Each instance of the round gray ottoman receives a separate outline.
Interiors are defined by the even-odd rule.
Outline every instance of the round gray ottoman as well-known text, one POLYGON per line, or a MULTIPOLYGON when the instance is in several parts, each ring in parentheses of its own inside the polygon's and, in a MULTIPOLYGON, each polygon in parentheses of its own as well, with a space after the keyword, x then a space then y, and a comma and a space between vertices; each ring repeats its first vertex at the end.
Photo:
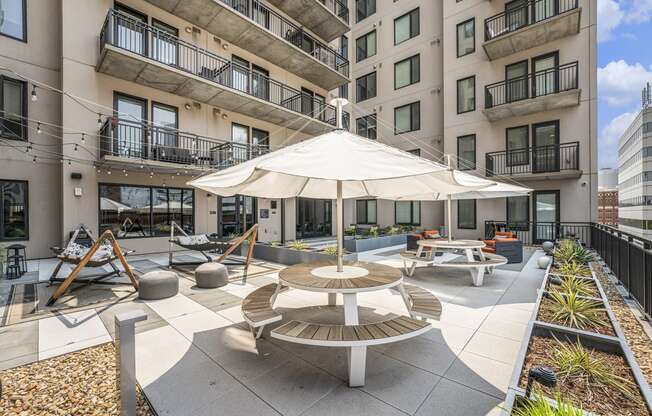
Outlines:
POLYGON ((197 287, 202 288, 216 288, 224 286, 228 284, 228 271, 226 266, 222 264, 213 262, 209 262, 198 266, 195 270, 195 278, 197 287))
POLYGON ((554 249, 554 243, 551 241, 546 241, 542 243, 542 247, 545 253, 550 254, 554 249))
POLYGON ((141 276, 139 280, 139 298, 146 300, 155 300, 162 299, 174 296, 178 293, 179 283, 179 278, 176 272, 163 270, 159 270, 155 271, 149 272, 141 276))

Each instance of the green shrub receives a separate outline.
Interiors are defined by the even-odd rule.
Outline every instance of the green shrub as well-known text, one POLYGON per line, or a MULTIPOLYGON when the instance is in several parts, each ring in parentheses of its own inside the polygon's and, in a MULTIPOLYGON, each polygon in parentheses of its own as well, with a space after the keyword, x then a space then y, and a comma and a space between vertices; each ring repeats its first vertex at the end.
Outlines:
POLYGON ((577 292, 564 293, 552 291, 549 297, 556 303, 557 309, 554 313, 553 318, 554 321, 561 322, 565 325, 580 329, 591 329, 608 326, 609 322, 603 318, 605 310, 601 302, 579 297, 577 292))
POLYGON ((325 254, 333 256, 337 256, 337 246, 327 246, 329 247, 325 247, 324 250, 325 254))
POLYGON ((588 277, 592 276, 590 268, 583 265, 574 261, 566 262, 556 265, 555 268, 556 268, 555 273, 560 275, 567 276, 575 276, 588 277))
POLYGON ((308 245, 301 240, 294 240, 290 245, 291 248, 297 250, 306 250, 308 247, 308 245))
POLYGON ((352 225, 345 228, 344 233, 347 236, 355 236, 356 234, 356 226, 354 225, 352 225))
POLYGON ((581 409, 574 407, 572 403, 562 399, 559 393, 556 394, 556 405, 554 406, 549 403, 542 394, 538 393, 534 399, 524 400, 511 414, 515 416, 583 416, 583 412, 581 409))
POLYGON ((561 285, 557 286, 552 285, 549 287, 551 291, 556 291, 564 293, 576 293, 582 296, 593 296, 595 292, 594 291, 594 284, 590 280, 584 279, 580 277, 572 275, 566 276, 560 276, 561 285))
POLYGON ((553 252, 556 261, 560 263, 573 262, 581 264, 587 264, 595 259, 591 251, 577 243, 576 241, 567 239, 568 240, 562 240, 557 248, 553 252))

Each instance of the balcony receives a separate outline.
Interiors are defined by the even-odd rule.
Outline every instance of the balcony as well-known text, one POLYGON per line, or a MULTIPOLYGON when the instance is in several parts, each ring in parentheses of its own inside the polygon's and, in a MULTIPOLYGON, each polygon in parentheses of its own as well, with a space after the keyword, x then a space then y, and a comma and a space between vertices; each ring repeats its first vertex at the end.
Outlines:
POLYGON ((272 10, 259 0, 146 0, 149 2, 206 30, 212 34, 238 46, 327 90, 331 90, 349 82, 349 61, 333 49, 309 34, 299 27, 272 10))
POLYGON ((490 121, 496 121, 511 117, 522 116, 535 113, 579 105, 581 91, 578 87, 578 62, 571 63, 540 71, 521 77, 514 78, 485 86, 485 108, 483 112, 490 121))
POLYGON ((485 40, 483 47, 489 59, 494 60, 568 36, 579 33, 581 10, 578 6, 578 0, 530 0, 518 6, 491 17, 485 19, 485 40))
POLYGON ((195 101, 237 112, 292 129, 300 129, 309 134, 318 134, 336 126, 336 110, 324 101, 272 79, 261 73, 236 64, 210 52, 188 43, 155 28, 137 21, 120 12, 109 11, 100 35, 101 54, 96 71, 189 98, 195 101))
POLYGON ((308 28, 319 37, 329 42, 350 31, 349 20, 349 11, 345 0, 269 0, 267 1, 280 9, 302 25, 308 28))
POLYGON ((554 145, 538 146, 512 150, 487 153, 485 157, 486 177, 501 176, 517 177, 519 181, 536 180, 578 178, 583 174, 578 165, 580 153, 579 142, 571 142, 554 145))
POLYGON ((149 170, 165 171, 188 170, 193 172, 226 168, 253 158, 269 151, 269 146, 244 144, 210 138, 180 131, 113 117, 106 120, 100 132, 100 150, 99 157, 101 161, 117 167, 127 167, 138 165, 149 170))

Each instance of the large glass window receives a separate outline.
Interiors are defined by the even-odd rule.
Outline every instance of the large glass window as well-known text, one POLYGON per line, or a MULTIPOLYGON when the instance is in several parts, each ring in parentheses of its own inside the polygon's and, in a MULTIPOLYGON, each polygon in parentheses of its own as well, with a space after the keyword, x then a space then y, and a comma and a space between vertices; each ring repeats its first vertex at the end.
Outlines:
POLYGON ((457 25, 457 56, 458 58, 475 52, 475 18, 473 18, 468 20, 457 25))
POLYGON ((419 225, 420 223, 420 201, 396 201, 395 204, 395 220, 396 224, 419 225))
POLYGON ((467 112, 474 111, 476 106, 475 91, 475 75, 467 78, 463 79, 457 81, 457 113, 459 114, 467 112))
POLYGON ((420 102, 416 102, 395 108, 394 113, 395 134, 399 134, 421 129, 420 128, 420 102))
POLYGON ((394 20, 394 41, 396 45, 419 35, 420 31, 419 13, 419 9, 417 8, 399 17, 394 20))
POLYGON ((2 0, 0 3, 0 14, 2 17, 0 20, 0 34, 24 41, 26 40, 26 0, 2 0))
POLYGON ((178 143, 178 112, 177 108, 158 103, 152 103, 152 141, 152 145, 156 153, 165 160, 165 156, 160 153, 167 151, 170 156, 173 152, 173 148, 177 147, 178 143))
POLYGON ((170 65, 176 65, 178 61, 177 39, 178 31, 176 28, 154 19, 152 21, 152 26, 156 29, 152 31, 152 41, 151 48, 152 58, 160 62, 170 65))
POLYGON ((113 184, 99 184, 100 202, 100 232, 110 229, 118 238, 137 238, 169 235, 172 221, 176 222, 187 234, 194 234, 194 194, 192 189, 150 187, 113 184))
POLYGON ((369 139, 376 140, 377 138, 377 127, 376 114, 372 114, 365 116, 361 117, 356 120, 356 130, 358 135, 365 137, 369 139))
POLYGON ((506 198, 506 217, 508 222, 518 224, 527 225, 529 218, 529 196, 519 196, 517 197, 510 197, 506 198))
POLYGON ((377 200, 356 200, 356 224, 377 224, 377 200))
POLYGON ((476 167, 476 134, 471 134, 473 135, 469 135, 458 137, 457 142, 458 162, 458 166, 459 170, 474 170, 476 167))
POLYGON ((372 56, 376 55, 376 32, 375 30, 356 39, 356 62, 359 62, 363 60, 372 56))
POLYGON ((27 182, 23 181, 0 180, 1 191, 0 196, 2 204, 0 227, 0 240, 26 240, 29 238, 28 227, 28 187, 27 182))
POLYGON ((415 55, 411 57, 395 63, 394 70, 394 88, 397 89, 420 82, 420 55, 415 55))
POLYGON ((360 21, 376 12, 376 0, 356 0, 356 22, 360 22, 360 21))
POLYGON ((26 82, 4 77, 0 77, 0 92, 2 96, 1 103, 2 118, 0 120, 0 136, 10 139, 23 140, 27 140, 27 132, 26 123, 27 115, 26 92, 26 82))
POLYGON ((371 73, 363 76, 356 79, 356 102, 360 102, 374 97, 376 96, 376 71, 371 73))
POLYGON ((512 166, 527 165, 529 162, 529 127, 526 125, 506 129, 506 141, 507 161, 506 159, 507 166, 512 166))
POLYGON ((458 200, 457 204, 458 209, 457 216, 458 229, 476 229, 476 200, 472 199, 467 200, 458 200))

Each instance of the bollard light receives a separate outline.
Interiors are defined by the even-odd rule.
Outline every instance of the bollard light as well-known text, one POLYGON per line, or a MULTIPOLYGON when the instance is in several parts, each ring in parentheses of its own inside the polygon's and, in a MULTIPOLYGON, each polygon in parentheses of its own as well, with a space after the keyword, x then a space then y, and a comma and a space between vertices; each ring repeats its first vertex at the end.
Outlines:
POLYGON ((535 381, 544 386, 549 387, 554 387, 556 384, 556 374, 551 368, 543 366, 536 366, 538 367, 531 368, 528 373, 528 378, 525 393, 526 398, 530 397, 533 381, 535 381))

